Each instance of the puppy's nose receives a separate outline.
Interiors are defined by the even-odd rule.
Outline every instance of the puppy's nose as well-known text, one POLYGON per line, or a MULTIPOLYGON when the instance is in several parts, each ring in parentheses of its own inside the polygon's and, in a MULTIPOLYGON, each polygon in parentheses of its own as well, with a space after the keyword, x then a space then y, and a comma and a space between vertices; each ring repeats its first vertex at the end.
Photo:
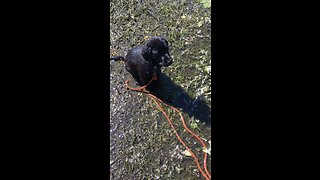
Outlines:
POLYGON ((170 57, 171 58, 167 59, 166 66, 170 66, 173 62, 173 59, 170 57))

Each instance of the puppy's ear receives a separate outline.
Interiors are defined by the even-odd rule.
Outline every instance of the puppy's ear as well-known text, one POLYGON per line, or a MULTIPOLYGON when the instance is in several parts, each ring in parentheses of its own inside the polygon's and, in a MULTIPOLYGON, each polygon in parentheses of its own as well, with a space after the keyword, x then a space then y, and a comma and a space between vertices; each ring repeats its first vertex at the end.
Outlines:
POLYGON ((162 42, 161 38, 157 37, 154 37, 150 39, 147 43, 142 53, 143 53, 144 58, 148 60, 151 60, 152 58, 152 56, 153 50, 158 48, 162 42))

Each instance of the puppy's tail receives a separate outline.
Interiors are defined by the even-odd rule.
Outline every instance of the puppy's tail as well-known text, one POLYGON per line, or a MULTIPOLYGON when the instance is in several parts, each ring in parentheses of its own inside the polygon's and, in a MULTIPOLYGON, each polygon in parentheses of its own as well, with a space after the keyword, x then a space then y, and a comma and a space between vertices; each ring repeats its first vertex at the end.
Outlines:
POLYGON ((120 60, 124 60, 124 57, 122 56, 114 56, 116 57, 111 57, 110 60, 119 61, 120 60))

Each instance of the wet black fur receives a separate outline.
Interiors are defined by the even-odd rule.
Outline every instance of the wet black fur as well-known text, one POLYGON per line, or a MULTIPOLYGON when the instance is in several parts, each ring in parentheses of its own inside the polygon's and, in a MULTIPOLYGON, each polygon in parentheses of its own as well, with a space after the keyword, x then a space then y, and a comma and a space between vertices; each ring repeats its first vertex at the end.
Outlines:
POLYGON ((148 83, 151 79, 154 72, 159 73, 162 66, 166 67, 172 64, 173 61, 170 55, 169 50, 169 45, 167 40, 161 37, 153 37, 144 45, 137 46, 130 50, 126 56, 126 57, 119 56, 110 58, 112 60, 125 60, 125 66, 126 70, 130 73, 139 85, 143 86, 148 83))

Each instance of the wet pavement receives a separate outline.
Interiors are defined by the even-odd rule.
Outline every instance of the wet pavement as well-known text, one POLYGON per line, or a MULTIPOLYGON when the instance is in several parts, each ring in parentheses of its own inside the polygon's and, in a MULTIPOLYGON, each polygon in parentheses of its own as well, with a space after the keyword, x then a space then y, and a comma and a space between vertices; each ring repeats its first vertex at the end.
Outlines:
MULTIPOLYGON (((110 24, 111 41, 110 56, 123 55, 133 46, 143 43, 152 36, 160 35, 166 37, 170 44, 170 51, 174 61, 172 65, 163 69, 158 81, 151 84, 149 88, 150 92, 171 105, 180 109, 183 113, 187 126, 203 139, 211 151, 211 30, 210 9, 195 1, 179 1, 111 1, 110 24)), ((111 179, 204 179, 200 173, 192 157, 185 154, 185 149, 179 141, 162 113, 157 109, 156 105, 148 95, 143 93, 127 90, 124 84, 125 80, 129 79, 133 82, 131 75, 125 70, 123 62, 110 61, 110 171, 111 179)), ((203 150, 200 143, 192 136, 184 130, 178 114, 168 107, 162 105, 169 116, 181 137, 196 154, 202 166, 203 163, 203 150)), ((207 159, 208 169, 211 169, 211 155, 209 154, 207 159)))

